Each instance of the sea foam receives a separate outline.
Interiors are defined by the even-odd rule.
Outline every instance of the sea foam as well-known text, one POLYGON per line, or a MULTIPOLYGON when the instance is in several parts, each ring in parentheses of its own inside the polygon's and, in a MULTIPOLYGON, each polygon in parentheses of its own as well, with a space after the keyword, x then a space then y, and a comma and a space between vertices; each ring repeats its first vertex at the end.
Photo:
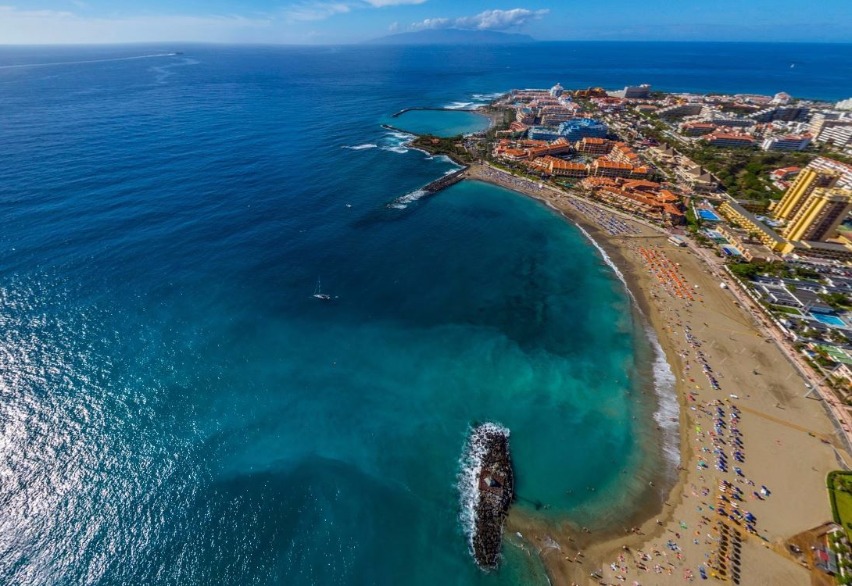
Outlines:
POLYGON ((395 209, 406 209, 410 203, 414 202, 430 194, 425 190, 419 189, 408 193, 394 200, 393 202, 389 203, 387 207, 395 209))
MULTIPOLYGON (((459 462, 459 471, 457 477, 457 482, 460 498, 459 521, 466 537, 471 555, 475 554, 473 540, 475 534, 476 510, 479 498, 479 477, 484 457, 486 453, 486 447, 482 444, 474 441, 473 427, 469 427, 466 434, 467 438, 459 462)), ((483 431, 503 434, 508 438, 510 434, 508 429, 497 423, 486 423, 480 426, 483 431)))

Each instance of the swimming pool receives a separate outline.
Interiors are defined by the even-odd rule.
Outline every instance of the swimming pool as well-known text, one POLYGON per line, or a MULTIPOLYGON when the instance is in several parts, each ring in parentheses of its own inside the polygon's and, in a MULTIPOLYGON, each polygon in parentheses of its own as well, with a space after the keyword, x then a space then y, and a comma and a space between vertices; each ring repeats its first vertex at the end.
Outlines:
POLYGON ((815 319, 827 325, 839 327, 846 327, 847 324, 841 319, 839 317, 832 315, 828 315, 811 312, 811 316, 815 319))
POLYGON ((728 243, 727 239, 723 236, 718 231, 712 230, 704 230, 705 235, 709 238, 719 243, 726 244, 728 243))
POLYGON ((721 218, 716 214, 712 211, 704 209, 698 209, 697 212, 700 218, 707 221, 720 222, 721 218))

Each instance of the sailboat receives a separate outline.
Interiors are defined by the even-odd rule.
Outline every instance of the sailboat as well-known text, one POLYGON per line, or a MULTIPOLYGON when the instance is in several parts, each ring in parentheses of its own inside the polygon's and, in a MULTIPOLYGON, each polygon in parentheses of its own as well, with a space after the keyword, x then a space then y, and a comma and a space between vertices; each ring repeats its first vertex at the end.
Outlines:
POLYGON ((331 300, 331 296, 321 292, 321 283, 319 277, 315 289, 315 290, 312 296, 317 299, 325 301, 331 300))

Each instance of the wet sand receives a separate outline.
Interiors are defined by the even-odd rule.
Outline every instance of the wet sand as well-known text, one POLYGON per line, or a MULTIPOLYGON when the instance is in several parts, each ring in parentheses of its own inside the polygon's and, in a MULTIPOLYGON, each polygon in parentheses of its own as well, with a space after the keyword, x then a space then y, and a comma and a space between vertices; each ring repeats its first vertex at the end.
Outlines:
POLYGON ((655 331, 675 375, 680 407, 680 466, 673 486, 652 486, 625 511, 623 522, 608 530, 585 533, 568 519, 560 523, 544 522, 515 507, 509 517, 506 547, 522 547, 543 560, 554 584, 671 584, 699 580, 700 567, 710 576, 715 570, 708 562, 724 563, 730 577, 736 564, 741 584, 809 584, 809 574, 785 553, 783 540, 825 522, 831 517, 824 486, 825 473, 838 467, 838 458, 852 462, 833 433, 832 424, 821 401, 805 397, 804 381, 746 310, 738 306, 731 292, 720 288, 720 279, 693 249, 674 247, 663 230, 550 188, 481 164, 467 169, 468 178, 500 185, 543 201, 589 232, 621 271, 641 311, 655 331), (729 547, 726 556, 717 555, 722 539, 729 543, 734 532, 743 540, 737 563, 729 547), (753 534, 746 531, 745 511, 756 517, 753 534), (742 501, 723 501, 736 489, 742 492, 742 501), (726 471, 716 469, 720 451, 725 456, 726 471), (651 271, 672 271, 679 283, 666 272, 661 279, 651 271), (724 480, 733 487, 720 494, 719 487, 724 480), (721 408, 723 425, 714 431, 719 415, 721 408), (716 383, 716 389, 704 369, 705 364, 716 383), (768 497, 760 494, 761 485, 769 489, 768 497), (736 460, 733 452, 741 452, 742 462, 736 460), (719 513, 720 503, 725 511, 725 521, 719 513), (590 577, 596 571, 602 578, 590 577))

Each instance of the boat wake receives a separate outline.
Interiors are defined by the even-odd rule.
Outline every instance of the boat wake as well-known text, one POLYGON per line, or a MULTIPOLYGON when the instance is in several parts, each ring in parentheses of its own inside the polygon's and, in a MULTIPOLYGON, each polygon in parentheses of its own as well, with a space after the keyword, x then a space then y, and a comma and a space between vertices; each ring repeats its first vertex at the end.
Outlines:
POLYGON ((88 64, 135 60, 168 57, 172 57, 177 55, 177 53, 156 53, 154 54, 149 54, 133 56, 91 60, 86 60, 59 62, 37 63, 24 64, 4 65, 0 66, 1 69, 31 68, 69 65, 88 64))
POLYGON ((378 147, 378 145, 371 143, 362 144, 353 146, 343 146, 342 148, 356 151, 361 150, 373 149, 378 147))

